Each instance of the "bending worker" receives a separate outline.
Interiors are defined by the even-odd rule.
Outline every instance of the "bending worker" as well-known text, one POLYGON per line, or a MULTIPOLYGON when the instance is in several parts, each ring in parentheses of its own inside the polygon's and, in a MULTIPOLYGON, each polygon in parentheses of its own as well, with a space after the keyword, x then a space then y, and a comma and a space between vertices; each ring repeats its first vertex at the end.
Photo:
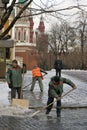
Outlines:
POLYGON ((57 100, 57 105, 56 109, 57 117, 61 115, 61 99, 60 99, 63 92, 63 84, 65 83, 69 85, 74 89, 76 89, 76 87, 74 83, 70 80, 65 78, 61 78, 57 76, 53 76, 55 77, 52 77, 49 83, 48 96, 47 106, 49 105, 49 107, 47 107, 46 111, 46 114, 49 114, 52 108, 53 105, 54 104, 48 105, 54 101, 54 98, 58 99, 57 100))
POLYGON ((46 72, 45 71, 41 69, 36 65, 36 67, 35 65, 32 71, 32 85, 30 91, 34 91, 33 90, 36 82, 38 79, 39 85, 41 92, 43 92, 43 85, 42 81, 43 77, 41 72, 45 73, 46 74, 48 73, 46 72))

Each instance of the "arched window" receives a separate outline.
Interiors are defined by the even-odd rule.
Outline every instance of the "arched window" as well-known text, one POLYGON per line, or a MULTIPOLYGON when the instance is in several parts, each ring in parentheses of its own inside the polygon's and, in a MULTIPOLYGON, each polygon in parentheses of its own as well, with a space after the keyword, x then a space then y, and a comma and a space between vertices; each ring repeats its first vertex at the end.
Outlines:
POLYGON ((15 39, 17 42, 17 31, 15 31, 15 39))
POLYGON ((20 31, 19 29, 18 36, 18 41, 20 41, 20 40, 21 36, 20 38, 21 34, 20 36, 20 31))
POLYGON ((24 41, 26 41, 26 30, 24 30, 24 41))
POLYGON ((17 33, 15 29, 15 39, 17 42, 17 34, 16 36, 17 33))

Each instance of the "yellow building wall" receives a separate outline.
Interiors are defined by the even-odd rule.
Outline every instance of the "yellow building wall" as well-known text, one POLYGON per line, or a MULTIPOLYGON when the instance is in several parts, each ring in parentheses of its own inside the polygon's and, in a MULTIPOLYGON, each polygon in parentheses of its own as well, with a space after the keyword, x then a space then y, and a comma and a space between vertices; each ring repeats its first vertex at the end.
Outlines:
MULTIPOLYGON (((15 51, 15 46, 12 48, 10 48, 10 59, 8 60, 12 61, 15 57, 15 53, 14 55, 15 51)), ((11 16, 7 21, 4 26, 4 32, 6 30, 13 19, 12 18, 11 16)), ((9 32, 9 36, 10 34, 12 38, 12 28, 9 32)))
MULTIPOLYGON (((11 19, 8 19, 5 24, 4 27, 4 31, 7 29, 11 21, 9 20, 11 19)), ((12 28, 9 32, 9 35, 13 36, 12 35, 12 28)))

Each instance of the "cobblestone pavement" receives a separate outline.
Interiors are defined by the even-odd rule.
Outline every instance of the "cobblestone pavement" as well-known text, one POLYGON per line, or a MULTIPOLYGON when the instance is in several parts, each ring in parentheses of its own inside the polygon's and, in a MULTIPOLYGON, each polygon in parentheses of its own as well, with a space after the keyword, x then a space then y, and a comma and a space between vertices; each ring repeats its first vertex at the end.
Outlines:
MULTIPOLYGON (((65 107, 87 107, 87 81, 86 83, 87 75, 87 71, 75 71, 63 70, 62 73, 62 77, 65 77, 71 80, 76 84, 77 88, 77 89, 73 91, 62 99, 62 106, 65 107)), ((31 86, 30 84, 29 86, 25 88, 24 94, 24 98, 29 98, 30 102, 30 106, 35 108, 38 107, 43 107, 44 103, 45 105, 47 101, 48 89, 48 84, 50 79, 54 74, 55 76, 55 72, 54 70, 52 71, 48 71, 48 75, 45 76, 43 81, 44 87, 44 91, 42 94, 39 89, 38 83, 36 83, 34 91, 32 93, 29 91, 31 86)), ((26 79, 25 77, 26 81, 25 80, 26 84, 29 84, 31 81, 31 77, 29 77, 30 71, 28 75, 26 75, 26 79), (30 82, 27 81, 29 81, 30 79, 30 82)), ((71 87, 67 86, 69 85, 64 84, 64 91, 65 93, 71 89, 71 87)))
MULTIPOLYGON (((87 81, 86 83, 87 75, 87 71, 78 71, 72 70, 74 71, 70 70, 72 71, 67 70, 63 70, 62 73, 62 77, 65 77, 70 79, 76 84, 77 88, 77 89, 73 91, 62 99, 62 106, 67 107, 86 107, 87 105, 87 81)), ((32 108, 43 107, 43 105, 46 105, 48 92, 48 84, 50 80, 50 79, 54 74, 55 76, 55 72, 53 69, 52 71, 48 71, 48 73, 44 78, 43 82, 44 86, 44 91, 45 92, 41 93, 38 85, 38 82, 36 83, 34 91, 32 93, 29 91, 31 86, 32 81, 31 72, 30 70, 25 76, 24 82, 24 86, 26 86, 23 92, 24 96, 25 99, 29 99, 30 103, 30 107, 32 108), (27 86, 28 85, 30 86, 27 86)), ((9 99, 10 101, 10 89, 8 89, 8 87, 6 83, 0 83, 0 89, 1 87, 2 91, 0 91, 0 104, 10 105, 8 104, 10 104, 9 99)), ((64 92, 66 92, 70 89, 72 88, 65 84, 64 85, 64 92)))
POLYGON ((87 71, 83 70, 85 71, 75 70, 63 70, 62 73, 65 74, 70 75, 68 76, 73 76, 73 77, 78 79, 86 83, 87 83, 87 71))
POLYGON ((63 109, 62 112, 61 117, 59 118, 56 117, 55 110, 52 110, 52 111, 49 116, 48 118, 44 113, 45 112, 40 113, 35 117, 34 118, 30 118, 28 115, 23 117, 7 116, 1 116, 0 119, 0 130, 51 130, 49 129, 54 130, 87 130, 87 109, 63 109))
MULTIPOLYGON (((76 71, 67 71, 63 70, 62 72, 62 76, 70 79, 76 84, 77 88, 77 89, 73 91, 62 99, 62 108, 68 108, 66 109, 62 109, 61 118, 57 118, 56 116, 56 112, 55 108, 53 109, 48 117, 45 115, 45 111, 42 111, 39 113, 33 118, 31 118, 29 113, 27 113, 23 115, 5 115, 1 114, 0 119, 0 130, 51 130, 87 130, 87 84, 86 80, 87 76, 87 70, 86 72, 76 71), (70 108, 75 108, 73 109, 68 109, 70 108), (86 78, 81 78, 84 77, 86 78)), ((41 93, 38 86, 38 83, 36 83, 35 87, 34 92, 30 92, 30 85, 24 89, 23 93, 25 99, 29 99, 30 104, 30 108, 35 108, 31 110, 31 114, 37 109, 39 109, 45 106, 46 106, 47 99, 47 95, 48 85, 50 79, 54 74, 55 76, 55 71, 53 70, 48 72, 48 75, 45 76, 43 81, 44 87, 44 91, 45 92, 41 93)), ((1 88, 3 86, 2 92, 0 92, 0 104, 4 103, 3 102, 9 105, 10 104, 9 99, 10 101, 10 92, 8 88, 7 90, 6 83, 5 85, 4 83, 0 85, 1 88), (9 91, 9 95, 8 93, 9 91)), ((28 72, 25 76, 24 84, 25 86, 31 83, 31 72, 28 72)), ((70 87, 66 85, 64 85, 64 92, 66 92, 68 91, 70 87)))

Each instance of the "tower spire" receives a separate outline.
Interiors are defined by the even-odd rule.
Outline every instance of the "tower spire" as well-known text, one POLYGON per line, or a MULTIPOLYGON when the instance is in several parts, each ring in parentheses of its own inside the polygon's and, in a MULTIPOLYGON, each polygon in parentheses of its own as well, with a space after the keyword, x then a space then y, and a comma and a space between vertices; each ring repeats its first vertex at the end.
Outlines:
POLYGON ((41 33, 44 33, 45 32, 45 28, 43 16, 41 14, 39 26, 38 28, 41 33))
MULTIPOLYGON (((34 33, 33 28, 34 24, 32 14, 31 8, 30 10, 30 15, 32 16, 29 17, 30 27, 30 38, 29 39, 30 43, 33 43, 33 35, 34 33)), ((30 6, 31 6, 31 5, 30 4, 30 6)))

